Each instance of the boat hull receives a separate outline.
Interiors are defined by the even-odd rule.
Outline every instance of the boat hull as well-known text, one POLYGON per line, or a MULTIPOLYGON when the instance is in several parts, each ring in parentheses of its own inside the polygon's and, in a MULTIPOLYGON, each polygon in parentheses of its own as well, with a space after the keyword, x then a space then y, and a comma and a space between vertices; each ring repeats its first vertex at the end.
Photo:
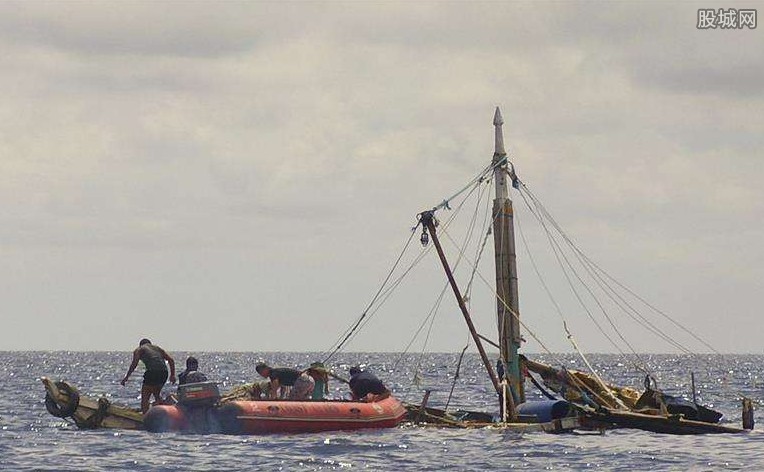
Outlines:
POLYGON ((315 432, 395 427, 406 417, 406 409, 398 400, 391 396, 381 400, 369 402, 339 401, 232 401, 219 406, 203 408, 191 408, 180 405, 160 405, 152 407, 145 416, 144 421, 145 428, 150 431, 159 432, 171 431, 204 433, 209 432, 228 434, 309 433, 315 432))
POLYGON ((46 407, 51 414, 60 418, 72 418, 77 426, 82 429, 112 428, 117 429, 139 430, 143 429, 143 416, 140 412, 127 407, 112 404, 103 397, 97 398, 80 395, 75 387, 68 383, 63 381, 54 382, 44 376, 41 380, 46 390, 46 407))
POLYGON ((720 434, 732 434, 747 433, 747 430, 731 426, 685 419, 680 415, 651 415, 625 411, 617 411, 605 409, 586 413, 585 421, 586 425, 595 429, 630 428, 664 434, 681 435, 720 434))

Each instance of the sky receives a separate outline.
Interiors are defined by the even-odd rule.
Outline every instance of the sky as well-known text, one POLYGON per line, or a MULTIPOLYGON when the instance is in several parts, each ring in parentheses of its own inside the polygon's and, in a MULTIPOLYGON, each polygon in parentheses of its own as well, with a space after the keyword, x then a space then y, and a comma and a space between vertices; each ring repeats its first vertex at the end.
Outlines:
MULTIPOLYGON (((758 8, 763 4, 747 2, 234 2, 0 2, 0 246, 2 303, 0 350, 131 350, 143 336, 171 351, 326 351, 364 311, 416 225, 416 215, 453 194, 489 163, 493 152, 493 112, 501 106, 506 146, 518 174, 583 251, 607 271, 723 353, 763 353, 760 296, 764 291, 764 112, 764 29, 697 29, 698 8, 758 8)), ((431 328, 423 323, 446 279, 431 251, 345 348, 350 351, 403 351, 420 325, 426 327, 408 350, 460 351, 467 339, 464 323, 449 292, 431 328)), ((522 251, 518 253, 521 317, 553 352, 572 350, 522 251)), ((564 312, 581 348, 588 352, 614 352, 573 305, 564 312)), ((639 352, 674 352, 675 348, 625 322, 623 330, 639 352)), ((477 326, 486 337, 496 338, 490 295, 473 309, 477 326)), ((520 198, 514 195, 517 218, 534 235, 520 198)), ((529 351, 542 349, 527 335, 529 351)), ((693 352, 709 350, 689 342, 693 352)), ((452 261, 457 254, 444 242, 452 261)))

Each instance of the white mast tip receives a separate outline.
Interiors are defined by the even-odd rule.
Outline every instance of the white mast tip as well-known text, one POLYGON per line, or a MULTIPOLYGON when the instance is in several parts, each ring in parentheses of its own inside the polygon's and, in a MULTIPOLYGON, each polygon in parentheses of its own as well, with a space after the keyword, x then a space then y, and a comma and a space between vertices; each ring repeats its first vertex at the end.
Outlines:
POLYGON ((493 124, 496 126, 500 126, 504 124, 503 118, 500 111, 500 109, 497 105, 493 120, 493 124))

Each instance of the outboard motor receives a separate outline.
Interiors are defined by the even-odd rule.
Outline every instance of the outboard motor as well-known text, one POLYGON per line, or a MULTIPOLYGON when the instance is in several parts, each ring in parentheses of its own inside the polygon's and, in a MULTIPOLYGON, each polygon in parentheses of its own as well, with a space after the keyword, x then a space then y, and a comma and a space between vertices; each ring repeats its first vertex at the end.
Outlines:
POLYGON ((189 408, 208 407, 215 405, 220 400, 220 393, 216 382, 207 382, 189 383, 178 386, 178 404, 189 408))
POLYGON ((220 432, 219 425, 215 414, 215 410, 221 396, 216 382, 206 381, 208 382, 189 383, 178 386, 178 407, 183 410, 188 421, 189 427, 191 431, 199 433, 211 433, 220 432))
POLYGON ((158 405, 151 408, 144 416, 144 426, 146 430, 153 432, 167 432, 172 431, 198 433, 216 433, 221 431, 217 415, 217 406, 221 396, 216 382, 199 382, 179 385, 178 390, 178 403, 174 405, 158 405))

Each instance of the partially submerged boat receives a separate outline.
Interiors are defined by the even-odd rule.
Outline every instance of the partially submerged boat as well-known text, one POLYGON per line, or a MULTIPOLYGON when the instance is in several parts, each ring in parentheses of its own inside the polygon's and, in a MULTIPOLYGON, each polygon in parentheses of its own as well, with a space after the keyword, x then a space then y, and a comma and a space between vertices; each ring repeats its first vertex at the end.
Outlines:
MULTIPOLYGON (((516 425, 553 421, 563 418, 574 418, 572 429, 589 429, 632 428, 661 433, 678 434, 739 433, 753 428, 753 413, 751 400, 744 399, 743 428, 719 424, 722 415, 695 402, 665 394, 654 387, 650 373, 646 378, 644 392, 605 383, 580 350, 568 328, 566 320, 556 301, 552 300, 562 319, 568 338, 590 372, 585 373, 561 367, 557 368, 530 360, 519 353, 524 338, 521 333, 515 241, 513 204, 509 196, 509 185, 518 190, 546 232, 557 259, 570 282, 574 274, 583 285, 583 280, 569 261, 561 245, 567 243, 571 245, 572 258, 577 258, 594 281, 600 285, 602 292, 614 299, 617 306, 635 311, 603 278, 600 269, 577 248, 520 180, 505 151, 502 127, 503 119, 497 106, 494 116, 495 148, 491 165, 472 181, 478 185, 492 177, 495 188, 492 216, 495 264, 495 292, 500 342, 494 343, 477 332, 462 294, 439 240, 437 212, 450 207, 448 201, 420 214, 418 227, 422 228, 421 243, 426 246, 432 240, 451 287, 489 377, 499 397, 502 423, 516 425), (549 399, 542 401, 526 401, 525 379, 529 380, 549 399), (499 359, 495 371, 483 346, 484 341, 499 349, 499 359), (559 232, 559 240, 553 239, 552 230, 559 232), (531 374, 540 375, 542 386, 531 374)), ((598 305, 614 330, 624 339, 598 299, 598 305)), ((593 289, 584 286, 590 296, 596 299, 593 289)), ((526 333, 538 341, 535 334, 526 329, 526 333)), ((580 294, 575 295, 583 305, 580 294)))
MULTIPOLYGON (((434 247, 483 365, 499 400, 499 414, 453 411, 428 405, 429 390, 419 404, 402 404, 394 397, 376 398, 366 402, 248 400, 236 394, 220 397, 214 384, 192 384, 198 395, 195 399, 192 391, 176 405, 156 405, 143 417, 133 410, 112 405, 104 399, 82 398, 70 384, 45 380, 47 410, 57 417, 72 417, 79 427, 111 427, 154 431, 217 432, 236 434, 346 430, 395 427, 405 418, 415 423, 462 428, 497 427, 522 431, 562 432, 576 430, 604 430, 616 428, 631 428, 659 433, 686 434, 740 433, 753 429, 753 408, 751 399, 743 397, 743 428, 722 422, 722 414, 699 404, 695 399, 695 387, 691 400, 660 392, 650 372, 645 378, 644 391, 607 384, 580 350, 560 311, 567 336, 589 372, 583 372, 560 365, 556 367, 532 360, 520 354, 524 333, 538 340, 520 321, 513 207, 508 186, 518 189, 537 220, 547 219, 545 230, 558 260, 565 259, 559 244, 568 243, 588 274, 622 310, 635 311, 614 289, 607 274, 576 248, 518 177, 505 152, 502 127, 503 121, 498 106, 494 115, 495 149, 491 164, 457 194, 431 209, 420 213, 415 231, 420 228, 422 245, 434 247), (437 213, 450 208, 449 202, 468 189, 473 190, 487 181, 496 187, 488 232, 494 238, 496 316, 499 334, 497 343, 478 333, 471 316, 467 298, 457 283, 440 241, 437 213), (528 401, 525 392, 527 379, 548 399, 528 401), (496 369, 489 358, 484 343, 498 349, 496 369), (550 237, 550 228, 559 232, 559 242, 550 237)), ((342 349, 358 328, 383 290, 379 289, 375 298, 324 362, 342 349)), ((683 347, 659 332, 648 322, 652 331, 677 346, 683 347)), ((604 314, 612 328, 623 338, 610 317, 604 314)), ((477 259, 470 280, 470 285, 477 271, 477 259)), ((486 239, 476 257, 482 254, 486 239)), ((389 274, 382 286, 392 279, 389 274)), ((648 372, 643 364, 639 369, 648 372)))
MULTIPOLYGON (((453 427, 480 427, 489 425, 525 431, 605 430, 615 428, 630 428, 669 434, 741 433, 753 428, 752 400, 743 397, 743 428, 721 423, 723 415, 696 402, 694 380, 691 399, 676 397, 660 391, 648 366, 639 361, 639 355, 625 339, 596 293, 610 299, 615 308, 676 348, 693 353, 649 322, 619 291, 619 287, 664 317, 669 318, 602 270, 575 245, 539 201, 519 178, 505 151, 502 127, 503 119, 497 106, 494 116, 495 148, 492 162, 461 190, 433 208, 419 213, 414 233, 421 228, 422 252, 397 280, 389 275, 377 293, 385 293, 385 300, 430 247, 434 247, 447 279, 445 290, 450 286, 487 374, 499 400, 498 422, 487 420, 485 415, 462 415, 443 409, 433 408, 429 403, 430 392, 426 391, 420 405, 408 405, 409 419, 417 423, 453 427), (625 362, 632 361, 639 372, 647 373, 644 391, 607 384, 581 351, 569 329, 567 319, 539 273, 535 262, 531 262, 562 321, 566 336, 588 372, 573 370, 561 363, 558 368, 531 360, 519 353, 527 335, 552 356, 538 336, 521 323, 518 299, 518 277, 515 246, 514 209, 509 194, 510 186, 518 191, 547 236, 554 255, 578 301, 602 334, 613 342, 585 305, 583 298, 592 298, 612 329, 631 351, 631 357, 624 356, 625 362), (468 296, 458 284, 439 238, 453 220, 453 215, 442 224, 437 217, 464 195, 457 212, 472 193, 478 195, 474 213, 465 232, 465 244, 459 244, 446 232, 458 255, 457 263, 467 260, 472 268, 467 288, 469 292, 489 235, 494 235, 495 286, 489 287, 495 298, 498 342, 479 334, 470 313, 471 292, 468 296), (475 226, 483 192, 479 187, 487 183, 496 187, 490 219, 484 218, 486 240, 476 242, 476 260, 470 262, 465 249, 475 226), (540 401, 526 399, 525 380, 530 381, 548 399, 540 401), (491 345, 499 351, 495 369, 484 345, 491 345), (580 274, 575 270, 574 261, 581 265, 580 274), (587 276, 594 288, 586 285, 587 276), (392 278, 391 288, 384 286, 392 278)), ((705 342, 672 319, 672 323, 709 347, 705 342)), ((371 310, 371 304, 351 329, 351 334, 371 310)), ((428 317, 436 311, 442 298, 438 298, 428 317)), ((626 353, 615 344, 621 355, 626 353)), ((454 383, 458 377, 457 365, 454 383)))

